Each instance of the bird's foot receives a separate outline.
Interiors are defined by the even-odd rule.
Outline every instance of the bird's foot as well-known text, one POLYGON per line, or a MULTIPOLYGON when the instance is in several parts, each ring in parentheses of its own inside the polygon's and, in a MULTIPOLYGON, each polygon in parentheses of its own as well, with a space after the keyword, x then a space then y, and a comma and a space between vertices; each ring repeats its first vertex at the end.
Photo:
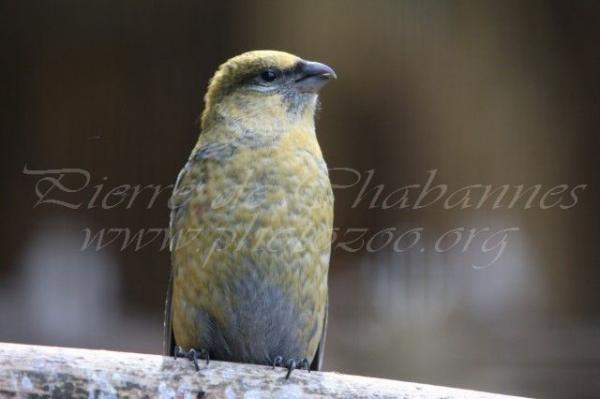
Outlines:
POLYGON ((272 365, 274 370, 276 366, 277 367, 284 367, 287 369, 287 373, 285 379, 288 380, 291 374, 294 369, 307 369, 310 373, 310 365, 307 359, 305 358, 301 360, 292 358, 286 360, 281 356, 275 356, 274 360, 272 365))
POLYGON ((208 365, 210 360, 209 354, 208 350, 202 349, 195 349, 193 348, 188 351, 183 350, 180 346, 175 346, 173 355, 175 359, 180 358, 186 358, 192 361, 196 370, 199 371, 198 359, 206 359, 206 365, 208 365))

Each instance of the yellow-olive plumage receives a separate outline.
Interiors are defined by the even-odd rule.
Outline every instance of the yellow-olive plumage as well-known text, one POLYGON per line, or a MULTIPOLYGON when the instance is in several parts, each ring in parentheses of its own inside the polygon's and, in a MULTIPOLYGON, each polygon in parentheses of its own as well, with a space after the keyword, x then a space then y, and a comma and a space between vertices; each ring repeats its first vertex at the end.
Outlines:
POLYGON ((273 51, 253 51, 234 57, 220 67, 211 81, 206 96, 199 139, 179 177, 171 201, 172 275, 166 313, 166 352, 171 353, 175 345, 188 349, 207 350, 212 358, 269 365, 279 356, 285 361, 307 359, 313 369, 320 368, 327 313, 327 279, 333 219, 333 197, 327 170, 315 133, 314 117, 318 90, 336 74, 326 65, 306 61, 288 53, 273 51))

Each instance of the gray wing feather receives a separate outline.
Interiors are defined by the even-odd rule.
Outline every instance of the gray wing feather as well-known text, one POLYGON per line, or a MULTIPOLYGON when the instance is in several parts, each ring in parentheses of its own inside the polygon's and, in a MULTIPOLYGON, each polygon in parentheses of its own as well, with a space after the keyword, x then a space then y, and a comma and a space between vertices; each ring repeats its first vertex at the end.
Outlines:
POLYGON ((171 309, 171 299, 173 279, 173 270, 171 273, 169 281, 169 285, 167 291, 165 307, 164 330, 163 354, 167 356, 172 356, 174 353, 174 348, 176 344, 174 336, 173 337, 171 318, 172 318, 171 309))
POLYGON ((310 369, 316 371, 321 370, 324 356, 324 352, 326 339, 326 335, 328 318, 328 299, 325 309, 325 314, 324 318, 323 329, 320 342, 316 353, 311 364, 310 369))
MULTIPOLYGON (((182 185, 188 173, 192 168, 192 164, 198 168, 202 162, 207 160, 222 161, 230 158, 235 150, 235 146, 229 143, 212 143, 201 147, 193 152, 185 166, 180 172, 177 178, 170 201, 169 205, 171 209, 170 216, 169 230, 170 234, 170 249, 171 253, 175 252, 177 239, 176 222, 180 218, 185 214, 186 205, 195 192, 195 187, 201 181, 194 181, 194 187, 182 185)), ((164 332, 163 351, 165 355, 172 355, 176 344, 172 329, 172 313, 171 306, 174 276, 176 266, 172 261, 172 265, 165 305, 164 332)), ((202 174, 198 177, 202 180, 202 174)))
MULTIPOLYGON (((174 275, 174 266, 172 266, 168 285, 165 304, 164 327, 163 354, 168 356, 173 355, 176 344, 172 329, 172 316, 171 305, 173 285, 174 275)), ((177 198, 179 193, 181 192, 180 185, 183 178, 189 167, 189 160, 188 162, 178 175, 169 204, 171 209, 169 226, 170 238, 170 251, 173 252, 174 248, 175 226, 175 222, 181 213, 182 206, 185 202, 185 200, 181 201, 181 198, 177 198)))

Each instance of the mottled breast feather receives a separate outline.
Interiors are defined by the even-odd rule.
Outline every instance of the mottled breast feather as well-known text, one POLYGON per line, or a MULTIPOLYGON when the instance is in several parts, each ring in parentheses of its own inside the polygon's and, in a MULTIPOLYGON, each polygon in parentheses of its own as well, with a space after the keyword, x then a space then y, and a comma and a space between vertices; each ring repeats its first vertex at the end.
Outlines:
POLYGON ((208 349, 214 358, 242 362, 270 364, 276 356, 313 360, 313 369, 320 363, 327 309, 327 279, 333 218, 333 196, 327 171, 313 129, 296 129, 265 141, 247 131, 241 135, 234 132, 201 135, 199 142, 178 178, 171 202, 171 244, 173 271, 171 286, 172 295, 167 311, 165 328, 168 340, 165 350, 170 353, 175 343, 185 348, 208 349), (214 142, 213 137, 224 138, 214 142))

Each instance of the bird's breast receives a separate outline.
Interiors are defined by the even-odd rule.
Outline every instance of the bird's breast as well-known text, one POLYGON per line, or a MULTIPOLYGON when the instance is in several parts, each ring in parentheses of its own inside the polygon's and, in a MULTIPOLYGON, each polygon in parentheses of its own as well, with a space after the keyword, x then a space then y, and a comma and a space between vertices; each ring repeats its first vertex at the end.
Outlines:
MULTIPOLYGON (((272 331, 271 342, 276 342, 278 337, 306 343, 304 350, 313 354, 318 342, 325 311, 327 292, 327 275, 333 218, 333 197, 326 167, 317 145, 306 145, 303 139, 292 138, 267 146, 237 147, 229 158, 205 163, 194 194, 189 200, 177 227, 196 231, 173 253, 176 269, 174 288, 179 297, 174 300, 176 333, 189 342, 214 341, 214 330, 223 332, 247 328, 260 330, 286 322, 285 331, 272 331), (191 328, 200 318, 209 328, 191 328), (258 313, 265 314, 263 318, 255 319, 258 313), (207 331, 212 331, 210 338, 206 338, 207 331), (254 311, 247 312, 249 303, 254 311), (186 331, 194 331, 194 337, 186 331)), ((230 345, 240 342, 222 337, 230 345)))

